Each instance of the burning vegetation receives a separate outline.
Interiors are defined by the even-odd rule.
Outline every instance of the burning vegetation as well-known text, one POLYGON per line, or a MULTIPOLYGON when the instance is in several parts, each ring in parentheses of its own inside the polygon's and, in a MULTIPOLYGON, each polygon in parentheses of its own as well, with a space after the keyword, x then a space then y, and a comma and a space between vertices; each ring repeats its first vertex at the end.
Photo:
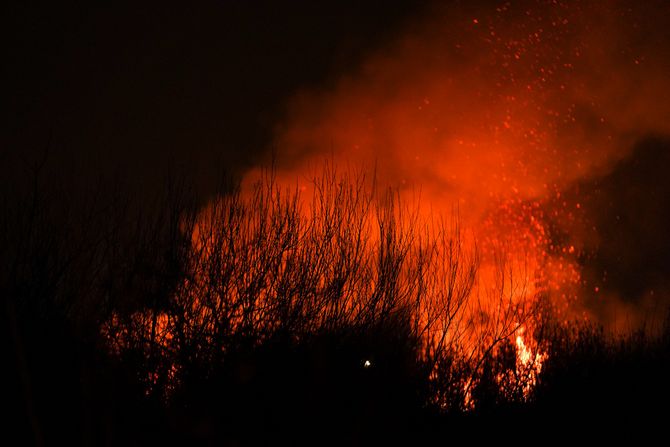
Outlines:
MULTIPOLYGON (((667 392, 667 325, 659 327, 654 338, 642 333, 609 335, 595 321, 562 308, 564 284, 545 272, 555 259, 574 255, 569 249, 541 257, 527 247, 547 245, 539 225, 537 238, 519 238, 516 231, 490 233, 490 241, 465 228, 458 212, 429 220, 396 191, 382 188, 359 172, 337 171, 331 164, 314 178, 311 191, 283 187, 270 171, 251 188, 229 190, 203 208, 197 207, 185 188, 170 186, 151 212, 107 190, 94 193, 87 207, 66 214, 42 198, 58 191, 51 187, 8 201, 3 226, 14 237, 5 239, 3 280, 13 352, 30 356, 15 365, 26 380, 16 390, 22 400, 33 386, 52 395, 75 386, 69 382, 82 375, 90 385, 83 389, 84 408, 96 408, 102 417, 91 422, 92 435, 105 440, 111 423, 115 438, 206 440, 244 439, 259 442, 317 435, 338 426, 341 441, 395 438, 388 424, 407 436, 458 436, 467 434, 471 423, 500 424, 519 413, 538 430, 547 425, 530 414, 577 418, 592 410, 608 415, 634 404, 645 416, 667 392), (71 362, 63 364, 54 356, 68 346, 71 362), (657 393, 634 391, 651 379, 657 393), (151 427, 135 424, 150 415, 151 427), (55 376, 66 386, 53 388, 55 376), (295 429, 296 419, 310 428, 295 429)), ((35 426, 52 437, 71 426, 61 418, 46 426, 43 420, 52 400, 28 400, 38 406, 29 413, 35 426)), ((505 220, 506 206, 490 215, 502 229, 531 222, 540 217, 505 220)), ((533 216, 539 216, 536 206, 522 205, 533 216)))
POLYGON ((72 387, 82 386, 80 416, 91 406, 107 415, 90 424, 91 442, 107 440, 262 443, 335 433, 334 440, 352 444, 397 439, 389 426, 412 439, 471 435, 471 423, 508 428, 530 420, 539 432, 554 420, 580 422, 593 413, 615 420, 638 410, 646 421, 654 420, 653 406, 669 397, 669 263, 670 185, 668 178, 670 91, 667 78, 668 57, 655 49, 660 41, 667 50, 668 5, 536 0, 472 7, 434 7, 391 42, 325 88, 297 92, 274 131, 272 169, 256 166, 205 199, 192 193, 189 184, 171 178, 155 203, 137 203, 117 185, 75 195, 44 180, 41 163, 30 169, 29 182, 2 196, 0 285, 18 386, 13 400, 26 403, 23 425, 39 445, 67 421, 45 424, 55 399, 37 400, 35 393, 59 393, 46 371, 59 361, 52 348, 60 340, 75 360, 57 377, 72 387), (151 413, 148 429, 134 421, 151 413), (81 385, 65 378, 82 375, 81 385))
MULTIPOLYGON (((122 318, 117 312, 103 326, 103 334, 117 356, 129 349, 138 349, 147 357, 146 390, 168 399, 181 382, 181 372, 193 367, 182 362, 196 361, 205 373, 223 363, 238 350, 258 347, 276 340, 299 344, 325 333, 351 332, 364 334, 381 327, 395 332, 401 343, 411 346, 414 358, 410 358, 417 380, 428 380, 432 390, 422 398, 444 409, 473 409, 477 402, 470 395, 478 385, 484 362, 512 348, 514 359, 496 375, 506 398, 522 401, 529 397, 544 357, 533 334, 543 289, 531 275, 534 268, 518 259, 507 259, 508 251, 497 250, 495 259, 481 256, 476 241, 461 233, 458 215, 425 221, 393 191, 380 191, 360 174, 336 173, 331 165, 314 179, 312 196, 280 187, 270 172, 248 191, 231 193, 214 202, 196 216, 182 218, 181 230, 191 235, 191 249, 185 254, 183 278, 164 309, 141 310, 122 318), (441 369, 446 365, 459 365, 458 369, 441 369)), ((351 368, 364 361, 352 358, 351 368)))

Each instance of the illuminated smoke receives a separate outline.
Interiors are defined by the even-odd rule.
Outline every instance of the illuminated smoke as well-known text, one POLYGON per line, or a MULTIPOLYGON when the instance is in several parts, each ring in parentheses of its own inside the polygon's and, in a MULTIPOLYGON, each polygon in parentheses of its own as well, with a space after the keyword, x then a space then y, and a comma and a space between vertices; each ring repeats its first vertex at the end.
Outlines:
POLYGON ((529 1, 525 2, 491 2, 484 6, 466 6, 467 2, 430 8, 385 47, 370 55, 356 71, 339 75, 328 87, 298 92, 288 106, 283 120, 277 125, 274 152, 281 179, 309 187, 309 171, 326 156, 343 165, 375 167, 380 182, 413 194, 420 189, 422 206, 428 210, 448 213, 456 206, 465 226, 473 230, 484 252, 504 246, 514 261, 530 264, 529 280, 539 287, 551 290, 556 305, 575 304, 577 310, 604 315, 583 303, 586 288, 594 289, 581 270, 595 248, 590 240, 594 205, 573 194, 575 185, 608 175, 616 163, 626 158, 636 142, 650 134, 669 134, 670 100, 667 77, 670 66, 670 41, 665 31, 670 23, 670 6, 663 2, 529 1))

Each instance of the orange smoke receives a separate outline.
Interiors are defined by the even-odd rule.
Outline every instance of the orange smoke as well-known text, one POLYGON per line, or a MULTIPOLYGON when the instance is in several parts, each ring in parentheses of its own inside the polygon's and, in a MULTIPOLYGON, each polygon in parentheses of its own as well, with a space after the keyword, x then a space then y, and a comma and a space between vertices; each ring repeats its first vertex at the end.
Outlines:
MULTIPOLYGON (((535 1, 499 2, 484 6, 435 6, 408 26, 393 42, 369 56, 356 71, 339 75, 329 88, 299 91, 288 105, 283 119, 276 129, 275 157, 280 179, 309 188, 309 171, 325 157, 332 157, 339 164, 374 167, 379 183, 403 190, 408 198, 420 190, 422 209, 431 212, 449 213, 456 206, 464 226, 472 230, 485 253, 503 244, 515 262, 526 264, 529 283, 554 290, 557 305, 575 298, 580 281, 577 260, 583 245, 582 235, 573 233, 558 240, 561 222, 581 219, 580 204, 563 200, 560 193, 576 182, 605 172, 617 161, 625 157, 636 140, 648 134, 669 132, 670 94, 667 85, 668 60, 657 47, 669 48, 663 34, 670 12, 667 2, 650 2, 641 7, 634 2, 535 1)), ((256 178, 253 171, 246 180, 256 178)))

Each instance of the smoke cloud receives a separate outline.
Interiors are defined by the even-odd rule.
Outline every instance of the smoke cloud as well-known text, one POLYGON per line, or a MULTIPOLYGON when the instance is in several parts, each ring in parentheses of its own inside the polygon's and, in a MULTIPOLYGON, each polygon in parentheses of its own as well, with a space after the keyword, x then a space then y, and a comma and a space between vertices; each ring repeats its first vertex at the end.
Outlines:
POLYGON ((670 34, 670 5, 666 2, 535 1, 490 2, 473 6, 461 1, 429 8, 391 42, 370 55, 358 69, 336 75, 326 86, 297 92, 286 108, 283 120, 276 126, 273 151, 281 180, 308 183, 308 172, 326 157, 347 165, 375 167, 379 182, 406 191, 421 189, 422 203, 433 210, 448 211, 456 205, 465 224, 477 230, 480 240, 507 233, 532 249, 537 269, 545 271, 560 296, 576 296, 585 311, 605 318, 589 298, 596 287, 607 289, 617 302, 633 302, 646 293, 645 282, 657 283, 666 273, 668 244, 653 242, 666 237, 667 203, 654 200, 665 192, 649 179, 665 175, 653 167, 666 162, 667 144, 655 145, 653 150, 639 148, 650 135, 670 135, 670 34), (613 217, 626 215, 628 226, 607 228, 613 217), (606 285, 595 285, 604 270, 610 276, 606 285), (644 236, 642 244, 631 245, 626 242, 644 236), (644 270, 653 256, 657 267, 644 270))

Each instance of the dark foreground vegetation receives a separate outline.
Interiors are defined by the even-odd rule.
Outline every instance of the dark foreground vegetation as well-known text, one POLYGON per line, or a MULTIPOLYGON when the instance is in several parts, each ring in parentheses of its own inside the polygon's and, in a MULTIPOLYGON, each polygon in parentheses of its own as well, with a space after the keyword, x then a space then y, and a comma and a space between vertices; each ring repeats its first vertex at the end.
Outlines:
MULTIPOLYGON (((7 426, 20 445, 192 445, 321 444, 358 445, 414 444, 436 440, 445 445, 455 440, 530 442, 587 430, 590 434, 650 433, 662 430, 669 411, 670 330, 652 339, 639 334, 612 338, 593 325, 554 324, 541 295, 516 303, 501 285, 498 296, 471 298, 480 259, 464 245, 455 220, 426 227, 390 193, 373 191, 361 176, 338 175, 328 168, 315 182, 315 196, 302 205, 295 194, 277 187, 270 174, 252 192, 223 187, 219 199, 202 208, 183 180, 170 179, 153 201, 137 200, 114 181, 83 190, 43 179, 38 165, 26 171, 24 184, 5 185, 0 216, 0 291, 2 295, 2 340, 7 376, 5 398, 7 426), (517 365, 512 337, 522 324, 532 324, 537 349, 547 354, 538 377, 517 365)), ((503 280, 507 270, 502 262, 498 273, 503 280)))

